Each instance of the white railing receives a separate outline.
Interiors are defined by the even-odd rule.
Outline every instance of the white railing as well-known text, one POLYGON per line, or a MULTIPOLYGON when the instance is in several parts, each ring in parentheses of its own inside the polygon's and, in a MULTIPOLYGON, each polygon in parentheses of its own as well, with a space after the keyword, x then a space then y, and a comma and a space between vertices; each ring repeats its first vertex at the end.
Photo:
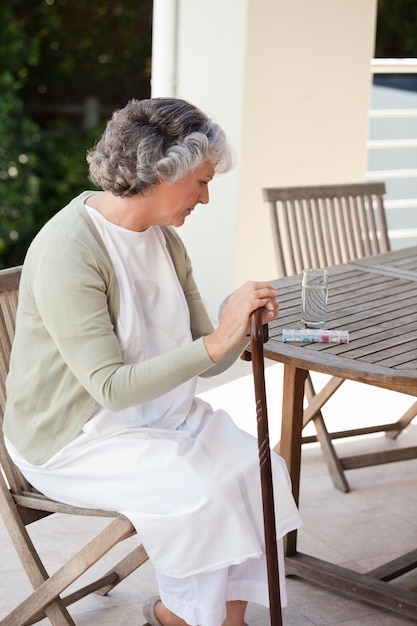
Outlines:
POLYGON ((405 74, 417 73, 417 59, 415 58, 392 59, 388 58, 374 58, 371 62, 371 70, 373 74, 381 73, 390 74, 407 73, 405 74))
MULTIPOLYGON (((390 239, 415 239, 417 244, 417 197, 402 198, 390 197, 388 192, 385 207, 390 210, 397 210, 415 208, 415 218, 407 221, 406 228, 396 228, 390 229, 390 239)), ((371 66, 372 75, 377 74, 417 74, 417 59, 373 59, 371 66)), ((382 180, 387 181, 387 186, 389 191, 389 180, 417 179, 417 168, 399 168, 367 170, 366 175, 366 180, 382 180)), ((370 139, 367 145, 369 151, 373 150, 417 149, 417 140, 417 136, 405 138, 386 138, 370 139)), ((417 118, 417 108, 403 108, 399 107, 386 109, 370 109, 369 114, 369 119, 390 119, 417 118)), ((417 150, 416 157, 411 163, 417 165, 417 150)))

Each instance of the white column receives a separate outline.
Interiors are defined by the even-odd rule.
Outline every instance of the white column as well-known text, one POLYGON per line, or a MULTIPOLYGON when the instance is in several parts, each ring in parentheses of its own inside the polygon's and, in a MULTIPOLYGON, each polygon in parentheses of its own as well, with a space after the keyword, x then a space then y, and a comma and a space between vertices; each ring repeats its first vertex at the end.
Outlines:
POLYGON ((151 89, 151 97, 158 97, 163 96, 170 97, 175 97, 177 76, 176 72, 177 64, 177 0, 154 0, 153 5, 152 46, 152 66, 151 89))
MULTIPOLYGON (((247 0, 179 0, 178 23, 178 77, 177 96, 188 100, 198 106, 224 128, 240 163, 243 134, 243 85, 245 71, 246 15, 247 0)), ((237 222, 239 218, 239 199, 240 169, 238 164, 231 173, 217 176, 210 185, 210 205, 198 207, 179 231, 185 242, 193 263, 195 275, 210 316, 216 321, 219 303, 235 288, 237 231, 237 222)))

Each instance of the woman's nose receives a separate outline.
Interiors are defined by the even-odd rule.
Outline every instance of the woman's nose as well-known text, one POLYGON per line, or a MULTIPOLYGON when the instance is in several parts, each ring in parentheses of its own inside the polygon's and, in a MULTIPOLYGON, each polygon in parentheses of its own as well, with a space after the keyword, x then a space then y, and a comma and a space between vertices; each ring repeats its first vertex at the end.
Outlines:
POLYGON ((206 184, 201 191, 200 196, 200 203, 204 204, 208 204, 209 202, 209 192, 208 187, 206 184))

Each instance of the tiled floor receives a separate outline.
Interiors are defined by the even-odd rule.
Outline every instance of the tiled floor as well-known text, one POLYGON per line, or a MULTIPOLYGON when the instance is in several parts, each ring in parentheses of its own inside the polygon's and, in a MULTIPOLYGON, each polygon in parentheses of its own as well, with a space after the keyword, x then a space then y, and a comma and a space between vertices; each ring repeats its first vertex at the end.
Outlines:
MULTIPOLYGON (((351 488, 351 493, 342 494, 333 487, 319 449, 315 444, 303 447, 303 456, 300 509, 304 524, 299 534, 299 549, 363 572, 377 566, 387 557, 393 558, 416 547, 417 533, 417 460, 354 470, 347 473, 351 488)), ((382 610, 377 607, 350 600, 298 579, 287 578, 288 605, 283 612, 284 626, 332 625, 395 626, 417 622, 382 610)), ((141 606, 144 599, 156 592, 152 566, 149 562, 121 584, 107 597, 94 595, 74 605, 70 610, 77 625, 100 626, 131 626, 143 624, 141 606)), ((393 414, 398 415, 411 404, 409 398, 381 390, 345 383, 329 406, 327 413, 331 429, 352 425, 365 418, 368 422, 390 420, 393 414)), ((256 433, 250 363, 238 362, 232 371, 219 380, 202 383, 199 392, 214 405, 226 408, 243 429, 256 433)), ((38 522, 30 531, 38 537, 42 555, 51 571, 98 527, 98 520, 61 517, 56 515, 38 522)), ((29 592, 29 586, 1 521, 0 523, 0 618, 11 610, 29 592)), ((282 374, 281 365, 267 367, 267 386, 271 441, 278 440, 282 374)), ((338 450, 417 444, 417 424, 411 426, 396 443, 382 436, 337 442, 338 450)), ((270 623, 268 609, 251 604, 246 612, 249 626, 266 626, 270 623)), ((123 555, 128 546, 119 546, 116 551, 123 555)), ((107 566, 114 561, 108 555, 107 566)))

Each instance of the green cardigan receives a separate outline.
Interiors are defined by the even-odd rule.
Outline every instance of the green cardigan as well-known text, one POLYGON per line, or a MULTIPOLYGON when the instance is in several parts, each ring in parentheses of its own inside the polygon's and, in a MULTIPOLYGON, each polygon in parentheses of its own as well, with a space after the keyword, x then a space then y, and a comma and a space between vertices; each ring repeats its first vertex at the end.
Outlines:
POLYGON ((78 435, 99 404, 114 412, 147 401, 163 394, 197 375, 213 376, 227 369, 236 359, 245 345, 239 346, 218 363, 214 365, 207 352, 202 338, 213 330, 192 275, 191 265, 184 246, 173 228, 161 227, 190 311, 190 326, 193 340, 190 344, 146 361, 130 365, 124 364, 116 334, 119 309, 119 291, 117 279, 105 247, 84 206, 84 202, 94 191, 85 191, 52 218, 40 231, 29 248, 22 271, 15 334, 7 383, 7 400, 4 421, 4 433, 9 440, 30 463, 43 464, 78 435))

